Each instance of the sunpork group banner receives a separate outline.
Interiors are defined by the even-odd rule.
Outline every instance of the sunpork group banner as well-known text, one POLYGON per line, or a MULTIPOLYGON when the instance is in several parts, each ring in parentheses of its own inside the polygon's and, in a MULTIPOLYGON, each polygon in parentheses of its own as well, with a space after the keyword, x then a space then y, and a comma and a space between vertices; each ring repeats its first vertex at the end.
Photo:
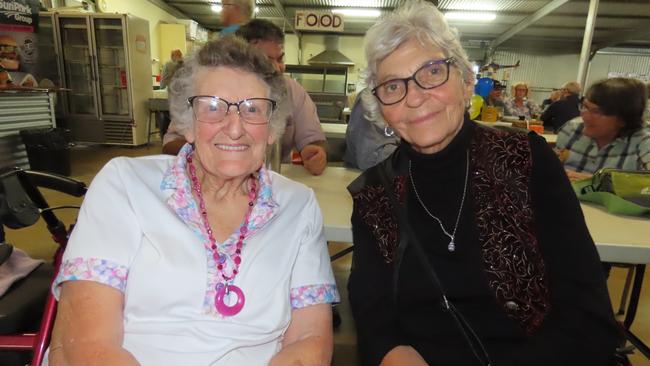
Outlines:
POLYGON ((0 88, 9 85, 29 87, 38 87, 35 76, 38 56, 37 44, 39 0, 0 0, 0 88))

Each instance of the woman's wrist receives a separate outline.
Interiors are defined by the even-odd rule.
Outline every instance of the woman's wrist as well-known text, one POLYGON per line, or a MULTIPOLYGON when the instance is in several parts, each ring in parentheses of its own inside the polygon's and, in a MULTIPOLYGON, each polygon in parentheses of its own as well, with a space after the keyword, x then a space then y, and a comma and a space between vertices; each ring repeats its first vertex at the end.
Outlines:
POLYGON ((313 366, 330 365, 332 354, 332 345, 324 337, 318 336, 311 336, 304 339, 297 341, 286 346, 271 359, 269 366, 294 365, 313 366))

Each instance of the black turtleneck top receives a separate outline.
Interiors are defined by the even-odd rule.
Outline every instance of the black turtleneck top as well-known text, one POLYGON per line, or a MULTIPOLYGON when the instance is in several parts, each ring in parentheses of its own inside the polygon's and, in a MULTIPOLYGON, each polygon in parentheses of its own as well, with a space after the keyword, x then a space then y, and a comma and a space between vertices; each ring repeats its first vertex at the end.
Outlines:
MULTIPOLYGON (((613 316, 605 282, 597 252, 586 227, 578 202, 559 161, 543 139, 531 133, 529 139, 533 164, 530 188, 537 236, 550 284, 551 309, 540 329, 534 335, 526 335, 519 324, 508 318, 488 284, 478 236, 471 182, 468 176, 466 197, 462 208, 461 203, 467 171, 469 145, 478 125, 467 119, 456 137, 442 151, 429 155, 418 153, 404 141, 390 159, 401 162, 395 169, 397 174, 406 174, 406 203, 408 219, 447 295, 482 341, 494 365, 608 365, 621 336, 613 316), (454 252, 448 251, 449 238, 443 232, 438 222, 426 213, 422 204, 441 221, 447 231, 452 234, 459 210, 461 214, 456 233, 454 252), (422 203, 415 196, 407 170, 410 159, 413 179, 422 203)), ((397 293, 393 293, 394 263, 387 264, 379 252, 376 240, 367 224, 362 220, 356 202, 352 217, 355 250, 352 269, 348 285, 350 300, 357 329, 359 351, 364 365, 378 365, 388 351, 399 345, 409 345, 415 348, 430 365, 480 365, 471 351, 458 326, 440 304, 440 289, 432 281, 422 260, 412 248, 407 247, 399 266, 397 293)))

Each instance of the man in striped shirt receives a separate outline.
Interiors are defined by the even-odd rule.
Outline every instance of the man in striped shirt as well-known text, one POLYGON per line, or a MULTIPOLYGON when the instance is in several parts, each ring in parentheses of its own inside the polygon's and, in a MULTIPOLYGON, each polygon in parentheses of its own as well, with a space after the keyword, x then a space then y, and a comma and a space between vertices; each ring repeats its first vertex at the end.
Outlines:
POLYGON ((581 116, 566 123, 559 131, 555 149, 569 151, 564 164, 570 179, 574 180, 588 177, 601 168, 613 168, 629 170, 650 170, 650 128, 644 124, 642 117, 647 98, 645 85, 637 79, 613 78, 600 81, 591 86, 581 104, 581 116))

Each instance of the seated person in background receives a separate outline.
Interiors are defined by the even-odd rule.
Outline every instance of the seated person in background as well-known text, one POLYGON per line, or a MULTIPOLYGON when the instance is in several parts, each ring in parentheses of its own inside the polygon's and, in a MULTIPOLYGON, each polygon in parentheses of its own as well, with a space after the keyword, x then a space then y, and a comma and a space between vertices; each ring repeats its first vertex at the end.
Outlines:
MULTIPOLYGON (((286 125, 281 141, 283 161, 290 162, 291 149, 295 148, 300 154, 304 166, 311 174, 318 175, 322 173, 327 163, 327 157, 325 148, 326 140, 317 113, 316 107, 304 88, 294 80, 285 75, 284 79, 287 91, 286 97, 279 101, 278 112, 274 117, 281 119, 286 125)), ((284 72, 285 68, 284 59, 284 34, 281 29, 271 22, 260 19, 255 19, 238 29, 236 34, 246 40, 253 46, 261 50, 272 62, 280 72, 284 72)), ((168 131, 163 140, 163 153, 170 154, 176 154, 185 141, 182 135, 176 132, 173 120, 168 131)))
POLYGON ((505 109, 505 104, 502 93, 504 88, 500 81, 496 80, 493 80, 493 87, 488 96, 486 100, 484 105, 496 107, 501 107, 505 109))
POLYGON ((560 91, 559 99, 550 105, 542 114, 541 119, 543 121, 545 130, 556 132, 561 126, 568 121, 580 115, 579 107, 580 103, 580 96, 581 88, 579 83, 575 81, 564 83, 560 91))
POLYGON ((635 79, 623 78, 612 78, 598 81, 589 88, 582 102, 580 118, 573 119, 560 128, 557 139, 556 148, 560 153, 566 155, 564 165, 570 179, 577 180, 588 177, 601 168, 612 168, 630 170, 650 170, 650 128, 643 123, 642 116, 647 102, 646 87, 642 82, 635 79))
POLYGON ((87 365, 92 360, 108 365, 329 365, 333 347, 331 303, 339 298, 330 265, 319 207, 312 190, 264 168, 265 149, 280 135, 285 124, 271 118, 277 102, 286 91, 282 75, 262 53, 235 36, 208 43, 185 62, 171 85, 177 92, 171 96, 172 116, 188 142, 177 156, 164 155, 113 159, 96 175, 87 194, 53 288, 60 300, 49 352, 49 365, 87 365))
POLYGON ((544 110, 550 106, 553 103, 560 99, 561 91, 560 89, 552 89, 554 90, 550 93, 549 98, 543 100, 541 107, 542 110, 544 110))
POLYGON ((528 99, 529 88, 527 84, 522 82, 518 82, 513 86, 514 92, 514 97, 508 98, 505 102, 505 115, 510 116, 516 116, 518 117, 523 116, 527 119, 533 119, 539 116, 540 110, 539 106, 533 101, 528 99))
POLYGON ((573 365, 610 366, 623 338, 613 314, 598 254, 587 228, 576 197, 557 158, 544 139, 533 133, 526 134, 483 126, 469 119, 466 106, 474 90, 474 72, 458 37, 439 10, 429 0, 411 1, 377 21, 365 34, 365 54, 368 64, 364 83, 373 92, 374 100, 363 99, 371 116, 379 113, 401 138, 400 145, 390 157, 366 171, 348 186, 354 202, 351 220, 354 240, 353 264, 348 282, 349 300, 356 325, 359 353, 363 365, 451 365, 546 366, 573 365))
POLYGON ((365 88, 359 95, 353 106, 346 131, 346 148, 344 158, 344 162, 347 167, 365 170, 373 166, 387 158, 395 149, 399 143, 399 139, 391 128, 380 117, 378 121, 370 121, 363 106, 362 98, 366 95, 371 98, 375 97, 365 88))

